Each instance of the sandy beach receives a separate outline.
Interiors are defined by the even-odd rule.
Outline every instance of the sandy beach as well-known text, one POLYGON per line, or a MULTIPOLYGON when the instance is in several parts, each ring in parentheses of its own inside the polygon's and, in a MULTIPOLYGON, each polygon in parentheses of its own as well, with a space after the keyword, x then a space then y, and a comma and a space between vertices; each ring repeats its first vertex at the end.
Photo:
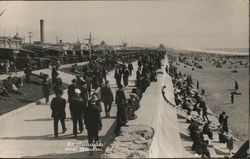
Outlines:
MULTIPOLYGON (((241 61, 246 64, 248 60, 248 56, 243 57, 239 59, 230 58, 225 55, 221 55, 221 57, 214 57, 209 59, 202 56, 202 60, 198 63, 204 68, 200 69, 193 66, 189 66, 183 63, 179 62, 179 65, 176 65, 178 70, 184 73, 192 76, 195 87, 198 79, 200 87, 199 92, 201 89, 205 89, 205 99, 208 105, 214 113, 218 116, 221 112, 225 111, 229 118, 229 129, 231 129, 234 136, 241 141, 235 143, 239 146, 245 142, 248 138, 248 123, 249 101, 249 79, 248 81, 249 73, 249 69, 245 65, 241 65, 239 61, 241 61), (234 81, 238 82, 241 95, 235 95, 235 99, 234 104, 231 103, 230 98, 230 92, 234 91, 234 81), (214 65, 214 61, 220 60, 222 56, 222 61, 228 61, 224 64, 220 64, 223 66, 221 68, 214 65), (234 73, 232 72, 235 68, 238 72, 234 73), (194 68, 194 70, 191 69, 194 68)), ((181 57, 187 57, 189 62, 192 63, 192 59, 189 53, 181 57)), ((177 51, 171 55, 178 56, 177 51)))

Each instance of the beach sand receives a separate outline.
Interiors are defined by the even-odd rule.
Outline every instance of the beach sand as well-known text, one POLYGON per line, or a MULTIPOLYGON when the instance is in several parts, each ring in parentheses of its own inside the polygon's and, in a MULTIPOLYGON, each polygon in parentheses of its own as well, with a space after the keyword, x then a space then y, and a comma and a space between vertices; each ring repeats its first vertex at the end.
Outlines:
MULTIPOLYGON (((224 110, 229 117, 229 129, 231 129, 233 134, 236 138, 240 140, 239 142, 235 142, 238 146, 242 145, 248 138, 248 132, 249 98, 249 69, 245 67, 238 65, 237 66, 242 68, 236 68, 238 72, 236 73, 231 72, 233 69, 228 68, 231 64, 228 63, 223 65, 222 68, 217 68, 210 63, 204 60, 200 63, 203 67, 203 69, 194 68, 196 70, 192 70, 193 66, 187 66, 185 69, 184 66, 185 64, 179 62, 180 65, 176 65, 178 70, 184 73, 192 76, 195 88, 196 88, 196 82, 198 79, 200 86, 199 92, 201 89, 205 89, 205 99, 208 105, 211 109, 217 116, 224 110), (235 95, 235 99, 234 104, 231 104, 230 97, 230 92, 234 91, 234 81, 238 81, 239 87, 239 91, 243 94, 239 95, 235 95)), ((248 60, 247 56, 244 60, 248 60)))

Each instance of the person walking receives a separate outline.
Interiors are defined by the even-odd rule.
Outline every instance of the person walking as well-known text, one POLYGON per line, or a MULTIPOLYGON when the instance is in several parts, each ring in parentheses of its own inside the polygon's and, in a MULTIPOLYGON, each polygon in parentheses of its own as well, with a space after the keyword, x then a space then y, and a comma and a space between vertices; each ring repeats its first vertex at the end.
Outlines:
POLYGON ((88 89, 86 83, 86 82, 84 79, 82 82, 81 80, 81 85, 79 89, 80 89, 81 93, 80 92, 80 97, 81 97, 83 101, 84 107, 87 107, 88 103, 88 97, 89 99, 88 93, 88 89))
POLYGON ((75 95, 72 101, 70 107, 71 105, 70 109, 72 113, 73 123, 73 131, 74 137, 77 137, 77 122, 79 125, 79 130, 81 134, 83 130, 83 113, 84 115, 86 110, 86 106, 83 101, 83 100, 80 96, 81 91, 77 88, 76 90, 75 88, 75 95))
POLYGON ((128 65, 129 75, 132 76, 133 65, 130 63, 128 65))
POLYGON ((96 95, 92 95, 92 97, 89 102, 89 104, 86 110, 86 112, 84 117, 84 121, 86 126, 88 137, 88 142, 90 146, 88 147, 91 149, 93 148, 92 145, 93 144, 99 144, 99 131, 103 130, 102 129, 102 122, 101 117, 100 110, 96 104, 97 100, 97 96, 96 95), (94 143, 93 142, 94 140, 94 143))
POLYGON ((118 88, 120 84, 121 86, 121 78, 122 76, 121 67, 118 67, 115 72, 114 79, 115 77, 117 86, 118 88))
POLYGON ((49 98, 50 92, 52 85, 51 81, 49 79, 48 75, 44 75, 42 85, 42 89, 46 104, 49 102, 49 98))
POLYGON ((112 105, 112 103, 114 99, 112 91, 109 85, 109 81, 106 81, 104 86, 101 89, 101 100, 104 104, 105 109, 106 117, 110 117, 110 113, 112 105))
POLYGON ((52 83, 54 87, 55 79, 56 79, 58 75, 57 69, 53 64, 52 69, 51 75, 52 79, 52 83))
POLYGON ((115 99, 117 106, 117 126, 116 124, 115 133, 117 137, 120 133, 120 130, 121 126, 125 126, 128 120, 127 117, 127 101, 125 95, 125 91, 124 93, 123 86, 121 85, 119 85, 119 89, 116 91, 116 95, 115 99))
POLYGON ((125 88, 128 84, 129 76, 129 71, 125 66, 123 73, 123 80, 124 86, 125 88))
POLYGON ((55 78, 56 77, 54 80, 54 83, 53 88, 54 92, 58 91, 58 90, 62 89, 62 80, 59 76, 59 74, 56 74, 55 78))
POLYGON ((52 111, 52 117, 54 120, 54 134, 56 139, 58 136, 58 123, 60 120, 62 128, 63 132, 64 133, 65 133, 67 129, 66 128, 65 124, 66 112, 65 113, 66 100, 60 96, 64 95, 62 90, 58 90, 56 93, 56 97, 55 97, 52 99, 50 107, 52 111))
MULTIPOLYGON (((71 107, 71 103, 75 95, 75 89, 78 88, 77 84, 76 83, 76 79, 73 79, 72 82, 72 84, 68 86, 68 91, 67 89, 68 95, 69 108, 72 108, 71 107)), ((70 109, 71 119, 73 120, 72 112, 71 109, 70 109)))

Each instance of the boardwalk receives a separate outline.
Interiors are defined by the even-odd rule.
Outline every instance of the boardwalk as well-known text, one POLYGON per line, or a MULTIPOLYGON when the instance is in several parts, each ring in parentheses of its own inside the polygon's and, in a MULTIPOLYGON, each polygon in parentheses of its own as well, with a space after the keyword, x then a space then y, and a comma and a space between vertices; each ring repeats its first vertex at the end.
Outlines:
MULTIPOLYGON (((70 118, 69 108, 67 102, 66 111, 66 126, 68 130, 65 134, 59 134, 59 138, 57 139, 54 138, 53 129, 53 119, 49 116, 51 116, 51 111, 49 105, 44 105, 44 98, 41 105, 37 105, 34 103, 32 103, 16 110, 6 114, 0 117, 0 157, 66 157, 70 158, 75 157, 89 157, 89 152, 79 152, 82 150, 70 150, 70 145, 75 144, 82 144, 82 145, 87 143, 87 132, 85 129, 83 132, 77 139, 74 139, 72 133, 72 122, 70 118)), ((115 125, 116 107, 115 103, 113 105, 110 118, 104 118, 105 114, 106 113, 102 112, 103 122, 103 128, 100 133, 101 141, 105 145, 113 139, 113 129, 115 125)), ((72 79, 76 76, 59 71, 59 74, 62 78, 64 83, 70 84, 72 79)), ((107 78, 110 82, 114 96, 116 88, 114 77, 114 71, 108 72, 107 78)), ((132 87, 130 86, 134 85, 135 73, 133 71, 133 75, 130 79, 129 86, 125 90, 126 92, 131 91, 132 87)), ((51 75, 51 70, 47 69, 43 69, 45 70, 34 71, 34 73, 38 74, 41 72, 51 75)), ((94 157, 97 157, 103 153, 101 152, 95 153, 94 157)), ((67 94, 65 89, 63 97, 67 98, 67 94)), ((137 69, 134 63, 134 71, 137 69)), ((59 124, 59 133, 61 129, 59 124)))

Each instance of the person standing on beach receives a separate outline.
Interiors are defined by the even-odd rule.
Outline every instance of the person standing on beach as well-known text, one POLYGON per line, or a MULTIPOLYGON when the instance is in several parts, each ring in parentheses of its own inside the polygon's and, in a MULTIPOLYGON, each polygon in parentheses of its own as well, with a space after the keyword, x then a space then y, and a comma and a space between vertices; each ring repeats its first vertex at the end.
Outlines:
POLYGON ((233 147, 234 147, 232 135, 227 141, 227 147, 229 150, 229 155, 230 157, 233 147))
POLYGON ((235 93, 231 92, 231 97, 230 95, 231 99, 231 103, 233 104, 234 102, 234 94, 235 93))
POLYGON ((222 132, 226 132, 227 135, 229 130, 228 127, 228 118, 230 117, 226 116, 223 121, 222 126, 222 132))
POLYGON ((207 116, 207 106, 204 100, 201 102, 203 102, 203 106, 202 109, 203 107, 203 112, 202 116, 204 121, 205 121, 205 117, 209 123, 209 120, 207 116))
POLYGON ((199 81, 197 79, 197 85, 196 86, 198 91, 199 89, 199 81))
POLYGON ((219 115, 219 119, 218 120, 220 124, 218 127, 221 127, 224 119, 225 117, 225 112, 223 112, 219 115))
POLYGON ((235 82, 235 88, 234 86, 236 92, 237 90, 238 92, 239 86, 237 81, 233 81, 235 82))

